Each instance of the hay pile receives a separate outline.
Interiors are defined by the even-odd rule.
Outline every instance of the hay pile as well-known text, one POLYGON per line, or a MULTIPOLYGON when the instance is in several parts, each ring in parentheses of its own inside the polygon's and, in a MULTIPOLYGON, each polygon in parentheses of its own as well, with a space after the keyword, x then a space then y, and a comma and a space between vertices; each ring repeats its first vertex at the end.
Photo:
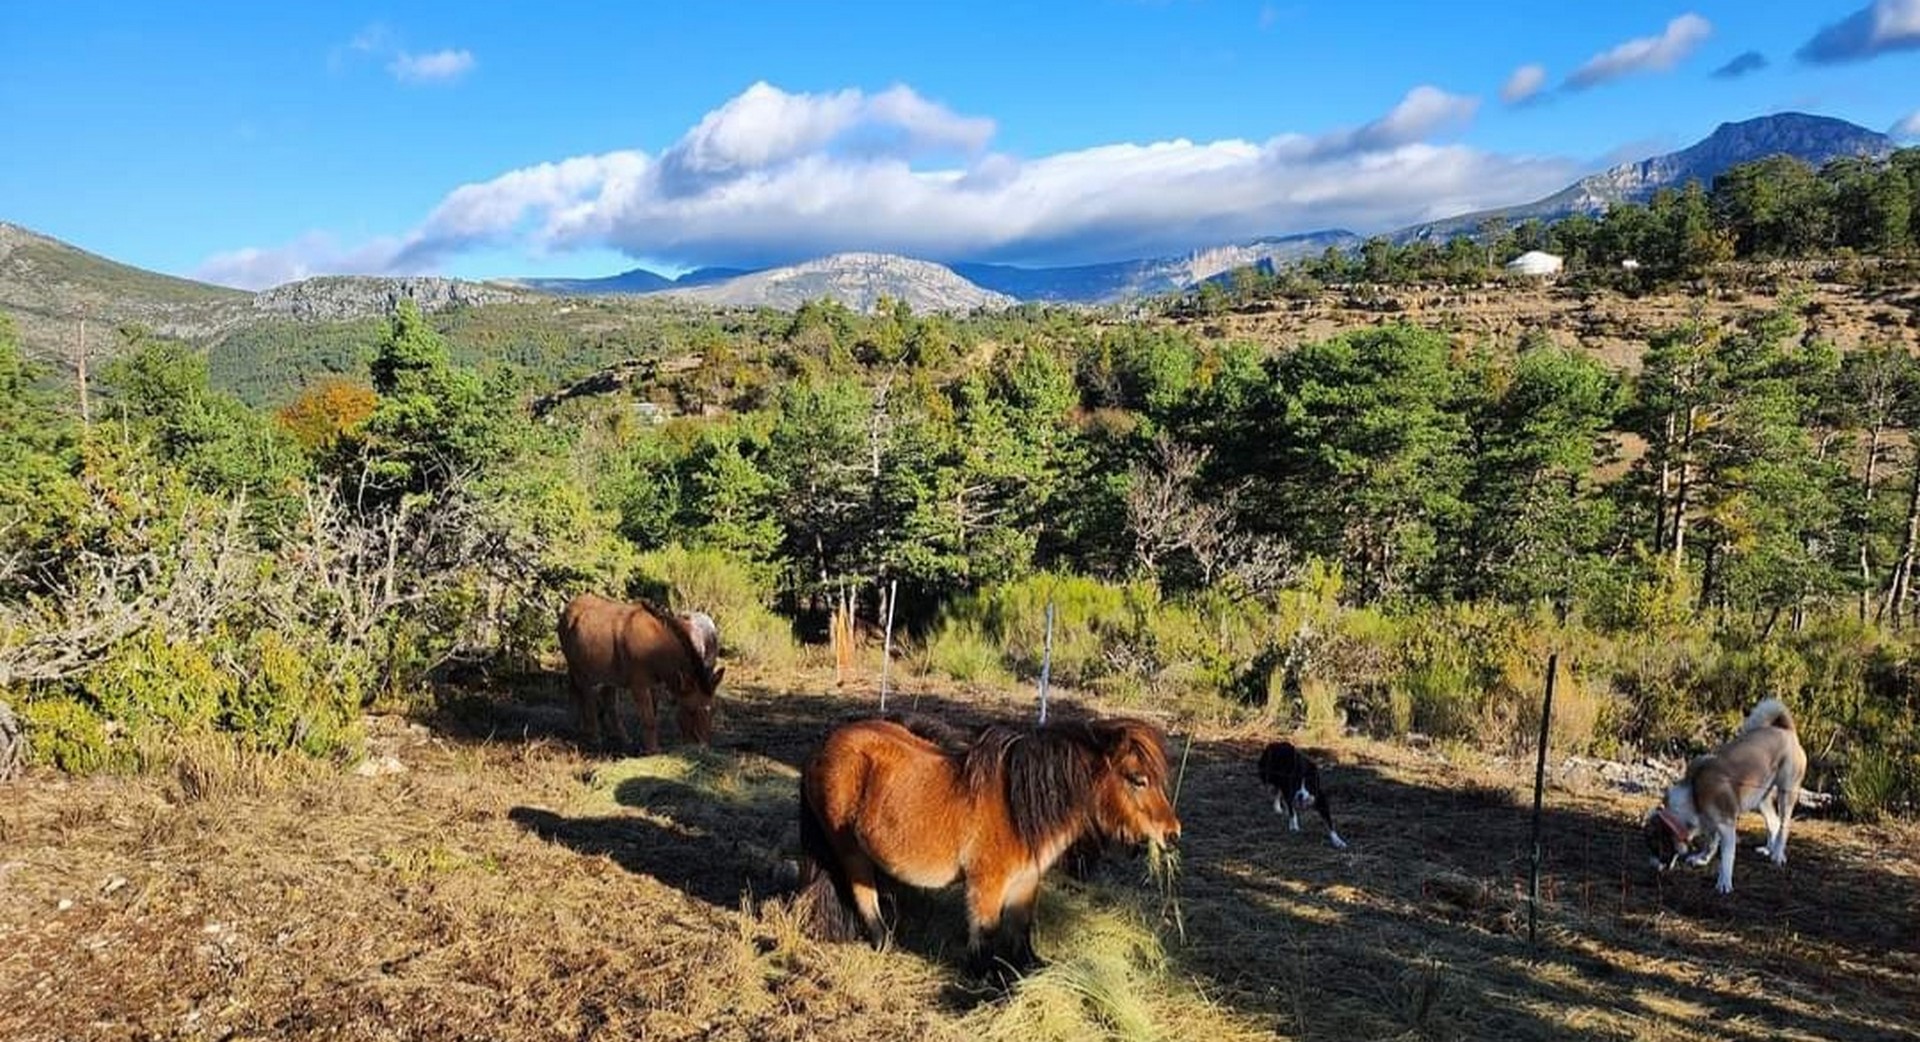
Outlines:
POLYGON ((1048 963, 1020 981, 1004 999, 975 1009, 961 1024, 972 1037, 1011 1042, 1100 1039, 1146 1042, 1159 1039, 1202 1039, 1217 1042, 1273 1038, 1272 1032, 1219 1006, 1178 973, 1148 903, 1154 899, 1131 888, 1067 884, 1043 891, 1035 935, 1036 950, 1048 963))

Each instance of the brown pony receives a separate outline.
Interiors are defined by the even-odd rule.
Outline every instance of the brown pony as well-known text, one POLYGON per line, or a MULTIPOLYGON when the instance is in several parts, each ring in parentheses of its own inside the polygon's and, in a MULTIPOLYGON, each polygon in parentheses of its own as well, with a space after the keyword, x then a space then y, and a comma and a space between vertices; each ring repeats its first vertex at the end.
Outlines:
POLYGON ((587 740, 596 747, 603 742, 602 716, 609 717, 623 750, 630 740, 610 689, 604 696, 601 689, 628 688, 640 715, 647 753, 660 751, 655 706, 655 687, 673 689, 681 738, 710 744, 713 700, 725 668, 713 668, 709 642, 717 650, 717 635, 710 642, 711 621, 705 630, 650 603, 627 604, 584 593, 570 601, 560 616, 558 630, 576 708, 587 740))
POLYGON ((849 723, 832 732, 804 768, 801 779, 802 900, 819 932, 830 939, 852 939, 862 929, 877 948, 886 946, 889 934, 881 918, 877 885, 881 876, 927 890, 965 878, 970 950, 977 962, 1000 958, 1020 970, 1032 964, 1031 923, 1040 879, 1066 849, 1084 836, 1095 835, 1126 843, 1176 841, 1181 827, 1167 794, 1167 764, 1161 732, 1146 722, 1127 720, 1054 723, 1035 728, 985 727, 954 748, 955 733, 931 735, 902 721, 876 719, 849 723))

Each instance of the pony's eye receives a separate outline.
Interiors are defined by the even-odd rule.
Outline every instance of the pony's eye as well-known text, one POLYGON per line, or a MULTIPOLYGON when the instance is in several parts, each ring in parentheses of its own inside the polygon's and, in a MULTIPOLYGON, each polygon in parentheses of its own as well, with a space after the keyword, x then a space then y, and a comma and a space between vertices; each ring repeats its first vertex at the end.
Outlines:
POLYGON ((1138 774, 1129 776, 1128 780, 1131 785, 1136 788, 1144 788, 1148 785, 1148 780, 1146 776, 1142 774, 1138 774))

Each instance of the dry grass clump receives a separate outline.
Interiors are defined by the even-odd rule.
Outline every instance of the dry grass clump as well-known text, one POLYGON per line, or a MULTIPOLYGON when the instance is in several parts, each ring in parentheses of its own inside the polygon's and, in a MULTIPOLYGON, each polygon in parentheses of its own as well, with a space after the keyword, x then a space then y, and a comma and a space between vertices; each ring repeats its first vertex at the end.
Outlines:
POLYGON ((981 1039, 1026 1042, 1103 1039, 1143 1042, 1160 1039, 1199 1039, 1215 1042, 1272 1038, 1270 1034, 1207 999, 1193 984, 1179 977, 1146 908, 1126 892, 1099 886, 1064 885, 1044 893, 1035 930, 1036 950, 1050 962, 1017 983, 1006 998, 973 1011, 961 1024, 968 1034, 981 1039))

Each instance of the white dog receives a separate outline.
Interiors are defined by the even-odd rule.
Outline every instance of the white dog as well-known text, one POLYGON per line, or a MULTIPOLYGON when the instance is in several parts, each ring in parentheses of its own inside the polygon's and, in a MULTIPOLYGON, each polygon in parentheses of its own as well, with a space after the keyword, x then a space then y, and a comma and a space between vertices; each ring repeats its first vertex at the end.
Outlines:
POLYGON ((1655 871, 1667 871, 1684 855, 1691 866, 1704 866, 1719 852, 1718 893, 1730 893, 1737 842, 1737 819, 1743 812, 1759 809, 1768 827, 1768 843, 1758 851, 1767 854, 1775 865, 1784 865, 1790 822, 1807 761, 1786 706, 1769 697, 1749 712, 1737 737, 1711 753, 1696 758, 1689 764, 1683 780, 1668 788, 1663 805, 1648 815, 1644 828, 1655 871), (1692 850, 1697 837, 1705 842, 1698 850, 1692 850))

